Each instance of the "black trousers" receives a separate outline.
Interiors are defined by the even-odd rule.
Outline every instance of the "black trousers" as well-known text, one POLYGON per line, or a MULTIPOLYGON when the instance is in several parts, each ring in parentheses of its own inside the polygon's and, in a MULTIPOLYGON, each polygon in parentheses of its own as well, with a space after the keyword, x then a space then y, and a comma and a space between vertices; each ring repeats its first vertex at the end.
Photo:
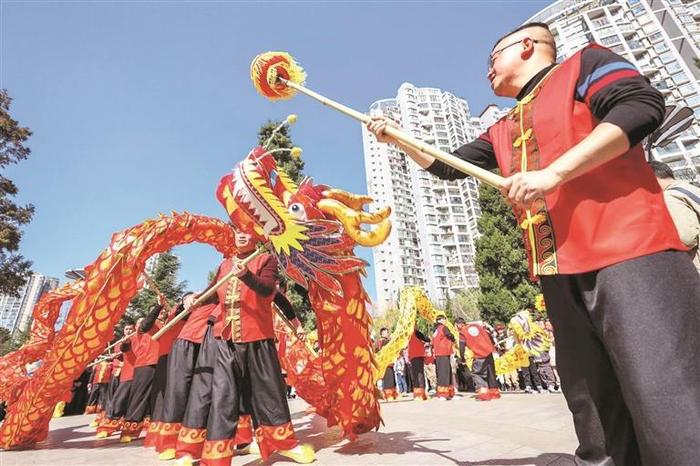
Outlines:
POLYGON ((98 384, 93 384, 89 397, 87 405, 90 406, 98 406, 103 409, 105 409, 107 398, 107 392, 109 387, 109 383, 102 383, 98 384))
POLYGON ((438 387, 443 387, 452 386, 453 382, 451 362, 451 356, 437 356, 435 359, 437 382, 438 387))
POLYGON ((203 341, 200 348, 193 372, 191 385, 182 424, 186 427, 193 429, 202 429, 207 427, 208 418, 212 399, 212 384, 214 368, 218 354, 218 350, 217 345, 224 345, 225 342, 215 339, 213 333, 213 325, 208 325, 203 341))
POLYGON ((382 381, 382 389, 384 390, 389 389, 396 388, 395 373, 393 366, 388 366, 383 376, 382 381))
POLYGON ((132 380, 120 382, 111 401, 108 417, 115 420, 125 416, 128 408, 130 391, 131 390, 132 380))
POLYGON ((277 426, 292 422, 285 394, 286 389, 282 376, 276 348, 273 339, 268 339, 246 343, 235 343, 224 341, 217 345, 217 355, 212 382, 212 402, 207 427, 207 440, 226 440, 234 437, 241 412, 241 405, 251 407, 253 417, 260 426, 277 426))
POLYGON ((426 383, 424 371, 424 357, 419 357, 411 359, 411 373, 413 384, 413 389, 417 388, 426 389, 426 383))
POLYGON ((700 277, 687 254, 676 251, 666 251, 622 262, 598 271, 574 275, 542 276, 542 286, 557 345, 557 367, 580 444, 575 453, 579 465, 665 465, 686 466, 697 465, 700 458, 700 323, 700 277))
POLYGON ((542 382, 539 375, 537 368, 537 364, 535 361, 533 356, 529 356, 529 366, 521 369, 522 374, 524 383, 526 387, 530 387, 536 389, 540 389, 542 386, 542 382))
POLYGON ((168 423, 181 423, 184 417, 192 382, 194 369, 200 349, 200 344, 177 338, 174 342, 168 360, 167 378, 165 390, 162 415, 160 421, 168 423))
POLYGON ((140 422, 144 420, 145 416, 151 414, 150 396, 154 377, 156 369, 156 364, 147 366, 136 367, 134 371, 134 378, 131 385, 131 389, 129 395, 129 401, 127 411, 125 416, 125 421, 130 422, 140 422))
POLYGON ((485 358, 481 359, 474 359, 472 370, 472 378, 476 389, 485 388, 498 388, 496 377, 495 364, 492 353, 485 358))
POLYGON ((150 398, 150 405, 152 409, 151 417, 151 421, 160 421, 163 415, 164 403, 164 398, 167 381, 168 354, 160 356, 156 365, 152 386, 150 398))

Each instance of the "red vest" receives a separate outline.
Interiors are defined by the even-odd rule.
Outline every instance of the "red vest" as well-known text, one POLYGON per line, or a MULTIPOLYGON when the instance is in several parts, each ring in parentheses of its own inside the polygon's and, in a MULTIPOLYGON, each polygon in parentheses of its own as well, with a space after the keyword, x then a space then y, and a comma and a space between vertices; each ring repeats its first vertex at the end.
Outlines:
MULTIPOLYGON (((641 145, 636 145, 622 155, 562 185, 544 198, 544 203, 530 210, 531 217, 539 216, 545 221, 527 226, 523 231, 531 273, 535 275, 574 274, 597 270, 622 261, 670 249, 684 250, 663 199, 662 190, 646 162, 641 145)), ((508 176, 521 171, 525 163, 527 172, 545 168, 588 135, 598 123, 585 103, 576 101, 574 97, 580 70, 581 55, 581 50, 561 64, 512 110, 488 130, 502 175, 508 176), (527 152, 523 158, 523 145, 527 152)), ((527 219, 527 213, 518 209, 515 213, 520 225, 527 219)))
POLYGON ((138 333, 131 337, 132 350, 136 356, 135 367, 141 367, 156 364, 159 356, 159 346, 158 341, 152 339, 150 334, 154 334, 157 330, 154 326, 149 332, 143 333, 138 333))
POLYGON ((121 361, 117 359, 113 359, 111 362, 111 373, 112 377, 119 377, 121 373, 121 370, 123 365, 122 361, 121 361))
POLYGON ((136 357, 133 351, 130 350, 122 354, 124 358, 122 368, 120 374, 120 383, 132 380, 134 376, 134 373, 136 357))
POLYGON ((108 383, 110 379, 112 371, 112 366, 110 362, 104 361, 97 364, 93 370, 92 383, 95 384, 108 383))
POLYGON ((219 304, 208 304, 196 308, 191 311, 184 325, 177 338, 189 341, 193 343, 202 343, 206 330, 208 317, 219 308, 219 304))
MULTIPOLYGON (((233 279, 227 284, 217 290, 221 310, 214 327, 215 336, 224 339, 229 339, 234 342, 243 343, 274 338, 272 307, 274 293, 266 297, 261 296, 237 279, 233 279), (237 300, 233 301, 234 290, 233 286, 239 286, 239 295, 237 300)), ((247 266, 254 275, 259 272, 270 257, 270 254, 261 254, 252 260, 247 266)), ((227 259, 221 265, 217 281, 231 271, 232 265, 231 259, 227 259)))
MULTIPOLYGON (((390 342, 390 338, 384 338, 380 337, 376 340, 375 347, 375 352, 377 352, 390 342)), ((389 367, 393 368, 394 366, 394 362, 391 363, 386 366, 389 367)))
POLYGON ((411 336, 408 346, 408 353, 409 359, 420 358, 424 357, 425 353, 425 349, 423 341, 416 337, 415 332, 411 336))
POLYGON ((473 352, 476 359, 483 359, 487 357, 491 354, 496 351, 496 349, 488 333, 484 327, 478 324, 472 323, 467 325, 460 330, 460 333, 468 348, 473 352))
POLYGON ((432 338, 433 354, 434 352, 435 357, 445 356, 449 356, 453 354, 453 342, 446 336, 444 332, 445 326, 442 324, 440 324, 435 331, 432 338))

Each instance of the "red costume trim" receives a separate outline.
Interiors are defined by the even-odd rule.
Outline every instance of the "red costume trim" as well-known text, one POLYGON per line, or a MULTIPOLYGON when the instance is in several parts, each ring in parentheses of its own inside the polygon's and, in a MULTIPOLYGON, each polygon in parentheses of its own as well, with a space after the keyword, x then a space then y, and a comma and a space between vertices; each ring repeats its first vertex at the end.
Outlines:
POLYGON ((178 440, 178 436, 182 426, 181 423, 160 422, 155 444, 155 451, 162 452, 169 448, 175 448, 178 440))
POLYGON ((201 457, 206 438, 207 429, 197 429, 189 428, 185 426, 181 426, 176 443, 176 458, 180 458, 188 455, 195 459, 201 457))
POLYGON ((296 438, 291 421, 281 425, 271 426, 260 425, 255 431, 255 435, 263 460, 265 460, 274 452, 280 450, 289 450, 297 446, 299 442, 296 438))

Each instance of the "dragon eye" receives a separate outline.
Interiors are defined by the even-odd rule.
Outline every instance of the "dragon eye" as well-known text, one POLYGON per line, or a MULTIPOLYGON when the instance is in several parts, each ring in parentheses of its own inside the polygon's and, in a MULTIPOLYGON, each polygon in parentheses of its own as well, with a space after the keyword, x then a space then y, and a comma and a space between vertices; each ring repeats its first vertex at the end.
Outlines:
POLYGON ((306 214, 305 209, 303 205, 299 203, 294 203, 289 206, 289 212, 294 219, 301 220, 306 220, 306 214))

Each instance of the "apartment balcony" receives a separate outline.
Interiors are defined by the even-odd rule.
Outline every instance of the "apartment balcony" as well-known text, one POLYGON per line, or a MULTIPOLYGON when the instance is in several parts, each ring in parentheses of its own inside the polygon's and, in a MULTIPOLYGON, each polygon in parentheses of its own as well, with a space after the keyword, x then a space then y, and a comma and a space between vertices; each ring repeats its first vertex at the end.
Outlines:
POLYGON ((628 38, 632 36, 637 32, 636 28, 629 24, 618 24, 617 26, 624 37, 628 38))

